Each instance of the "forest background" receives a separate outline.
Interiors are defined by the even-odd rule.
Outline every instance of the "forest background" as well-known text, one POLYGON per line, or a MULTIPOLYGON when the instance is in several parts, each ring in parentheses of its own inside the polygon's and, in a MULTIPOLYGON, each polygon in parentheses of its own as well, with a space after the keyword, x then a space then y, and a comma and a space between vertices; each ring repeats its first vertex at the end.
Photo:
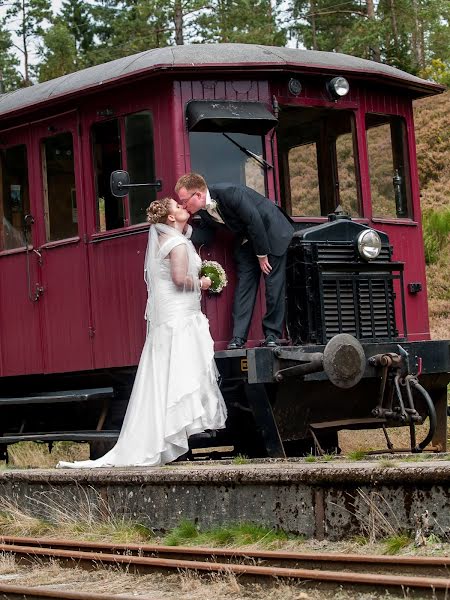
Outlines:
MULTIPOLYGON (((97 64, 156 47, 200 43, 238 42, 297 47, 323 51, 342 52, 391 65, 430 80, 450 86, 450 0, 82 0, 64 0, 56 6, 48 0, 0 0, 0 83, 6 92, 67 74, 97 64)), ((431 329, 434 337, 450 339, 450 168, 450 93, 416 102, 416 132, 422 195, 423 221, 430 302, 431 329)))

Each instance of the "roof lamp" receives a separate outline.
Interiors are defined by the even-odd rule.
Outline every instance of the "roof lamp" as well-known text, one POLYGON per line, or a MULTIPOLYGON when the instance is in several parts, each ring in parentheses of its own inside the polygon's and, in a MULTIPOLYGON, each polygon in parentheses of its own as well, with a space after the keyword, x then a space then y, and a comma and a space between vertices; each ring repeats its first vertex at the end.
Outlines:
POLYGON ((368 229, 362 232, 361 232, 357 239, 358 250, 362 258, 366 260, 372 260, 378 257, 380 253, 381 249, 381 241, 380 237, 376 231, 372 229, 368 229))
POLYGON ((339 76, 330 80, 327 84, 327 88, 330 94, 335 101, 347 95, 349 91, 350 87, 348 82, 346 78, 339 76))

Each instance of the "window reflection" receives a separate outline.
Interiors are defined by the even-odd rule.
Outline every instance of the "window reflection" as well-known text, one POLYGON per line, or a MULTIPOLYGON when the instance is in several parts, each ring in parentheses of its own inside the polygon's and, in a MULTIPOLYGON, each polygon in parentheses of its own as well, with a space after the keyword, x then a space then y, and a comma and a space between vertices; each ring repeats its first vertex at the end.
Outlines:
POLYGON ((23 233, 23 218, 29 211, 29 196, 28 179, 27 152, 25 144, 1 150, 1 176, 2 184, 0 188, 1 193, 0 208, 0 250, 6 250, 18 248, 25 246, 25 241, 23 233))
POLYGON ((106 122, 97 123, 92 126, 93 148, 95 175, 96 180, 97 212, 97 231, 104 231, 124 227, 124 213, 123 200, 112 195, 110 188, 110 176, 113 171, 122 168, 121 157, 120 137, 119 123, 117 118, 106 122))
MULTIPOLYGON (((150 183, 155 181, 154 155, 153 136, 153 127, 151 115, 148 111, 127 116, 125 121, 127 163, 127 169, 133 183, 150 183)), ((145 188, 137 188, 130 190, 129 196, 130 212, 130 220, 131 224, 141 223, 146 221, 146 209, 150 203, 156 198, 156 189, 147 187, 145 188)))
POLYGON ((261 136, 238 133, 226 133, 226 137, 223 133, 209 132, 190 132, 191 165, 192 171, 201 173, 210 184, 225 182, 245 185, 264 195, 266 194, 265 172, 261 164, 254 158, 248 155, 244 149, 248 150, 263 159, 263 140, 261 136))
POLYGON ((46 236, 47 242, 76 236, 78 232, 78 217, 75 181, 74 162, 73 142, 71 133, 62 133, 46 139, 43 142, 44 199, 45 203, 45 214, 46 236))

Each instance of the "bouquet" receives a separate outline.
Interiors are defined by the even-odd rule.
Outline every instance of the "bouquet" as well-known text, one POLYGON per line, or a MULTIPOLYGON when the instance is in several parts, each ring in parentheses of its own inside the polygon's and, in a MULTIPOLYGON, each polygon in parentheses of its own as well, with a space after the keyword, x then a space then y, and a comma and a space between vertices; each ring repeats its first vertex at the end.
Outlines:
POLYGON ((218 262, 205 260, 202 264, 200 272, 200 276, 209 277, 212 283, 209 289, 210 292, 218 294, 225 288, 228 282, 225 270, 223 268, 218 262))

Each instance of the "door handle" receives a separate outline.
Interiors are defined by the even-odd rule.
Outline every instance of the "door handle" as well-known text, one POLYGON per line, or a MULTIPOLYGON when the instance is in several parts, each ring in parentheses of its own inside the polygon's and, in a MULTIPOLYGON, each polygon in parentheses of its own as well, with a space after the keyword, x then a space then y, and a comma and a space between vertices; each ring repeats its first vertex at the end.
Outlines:
POLYGON ((36 283, 34 297, 33 296, 33 301, 36 302, 40 299, 40 297, 44 292, 44 287, 36 283))

